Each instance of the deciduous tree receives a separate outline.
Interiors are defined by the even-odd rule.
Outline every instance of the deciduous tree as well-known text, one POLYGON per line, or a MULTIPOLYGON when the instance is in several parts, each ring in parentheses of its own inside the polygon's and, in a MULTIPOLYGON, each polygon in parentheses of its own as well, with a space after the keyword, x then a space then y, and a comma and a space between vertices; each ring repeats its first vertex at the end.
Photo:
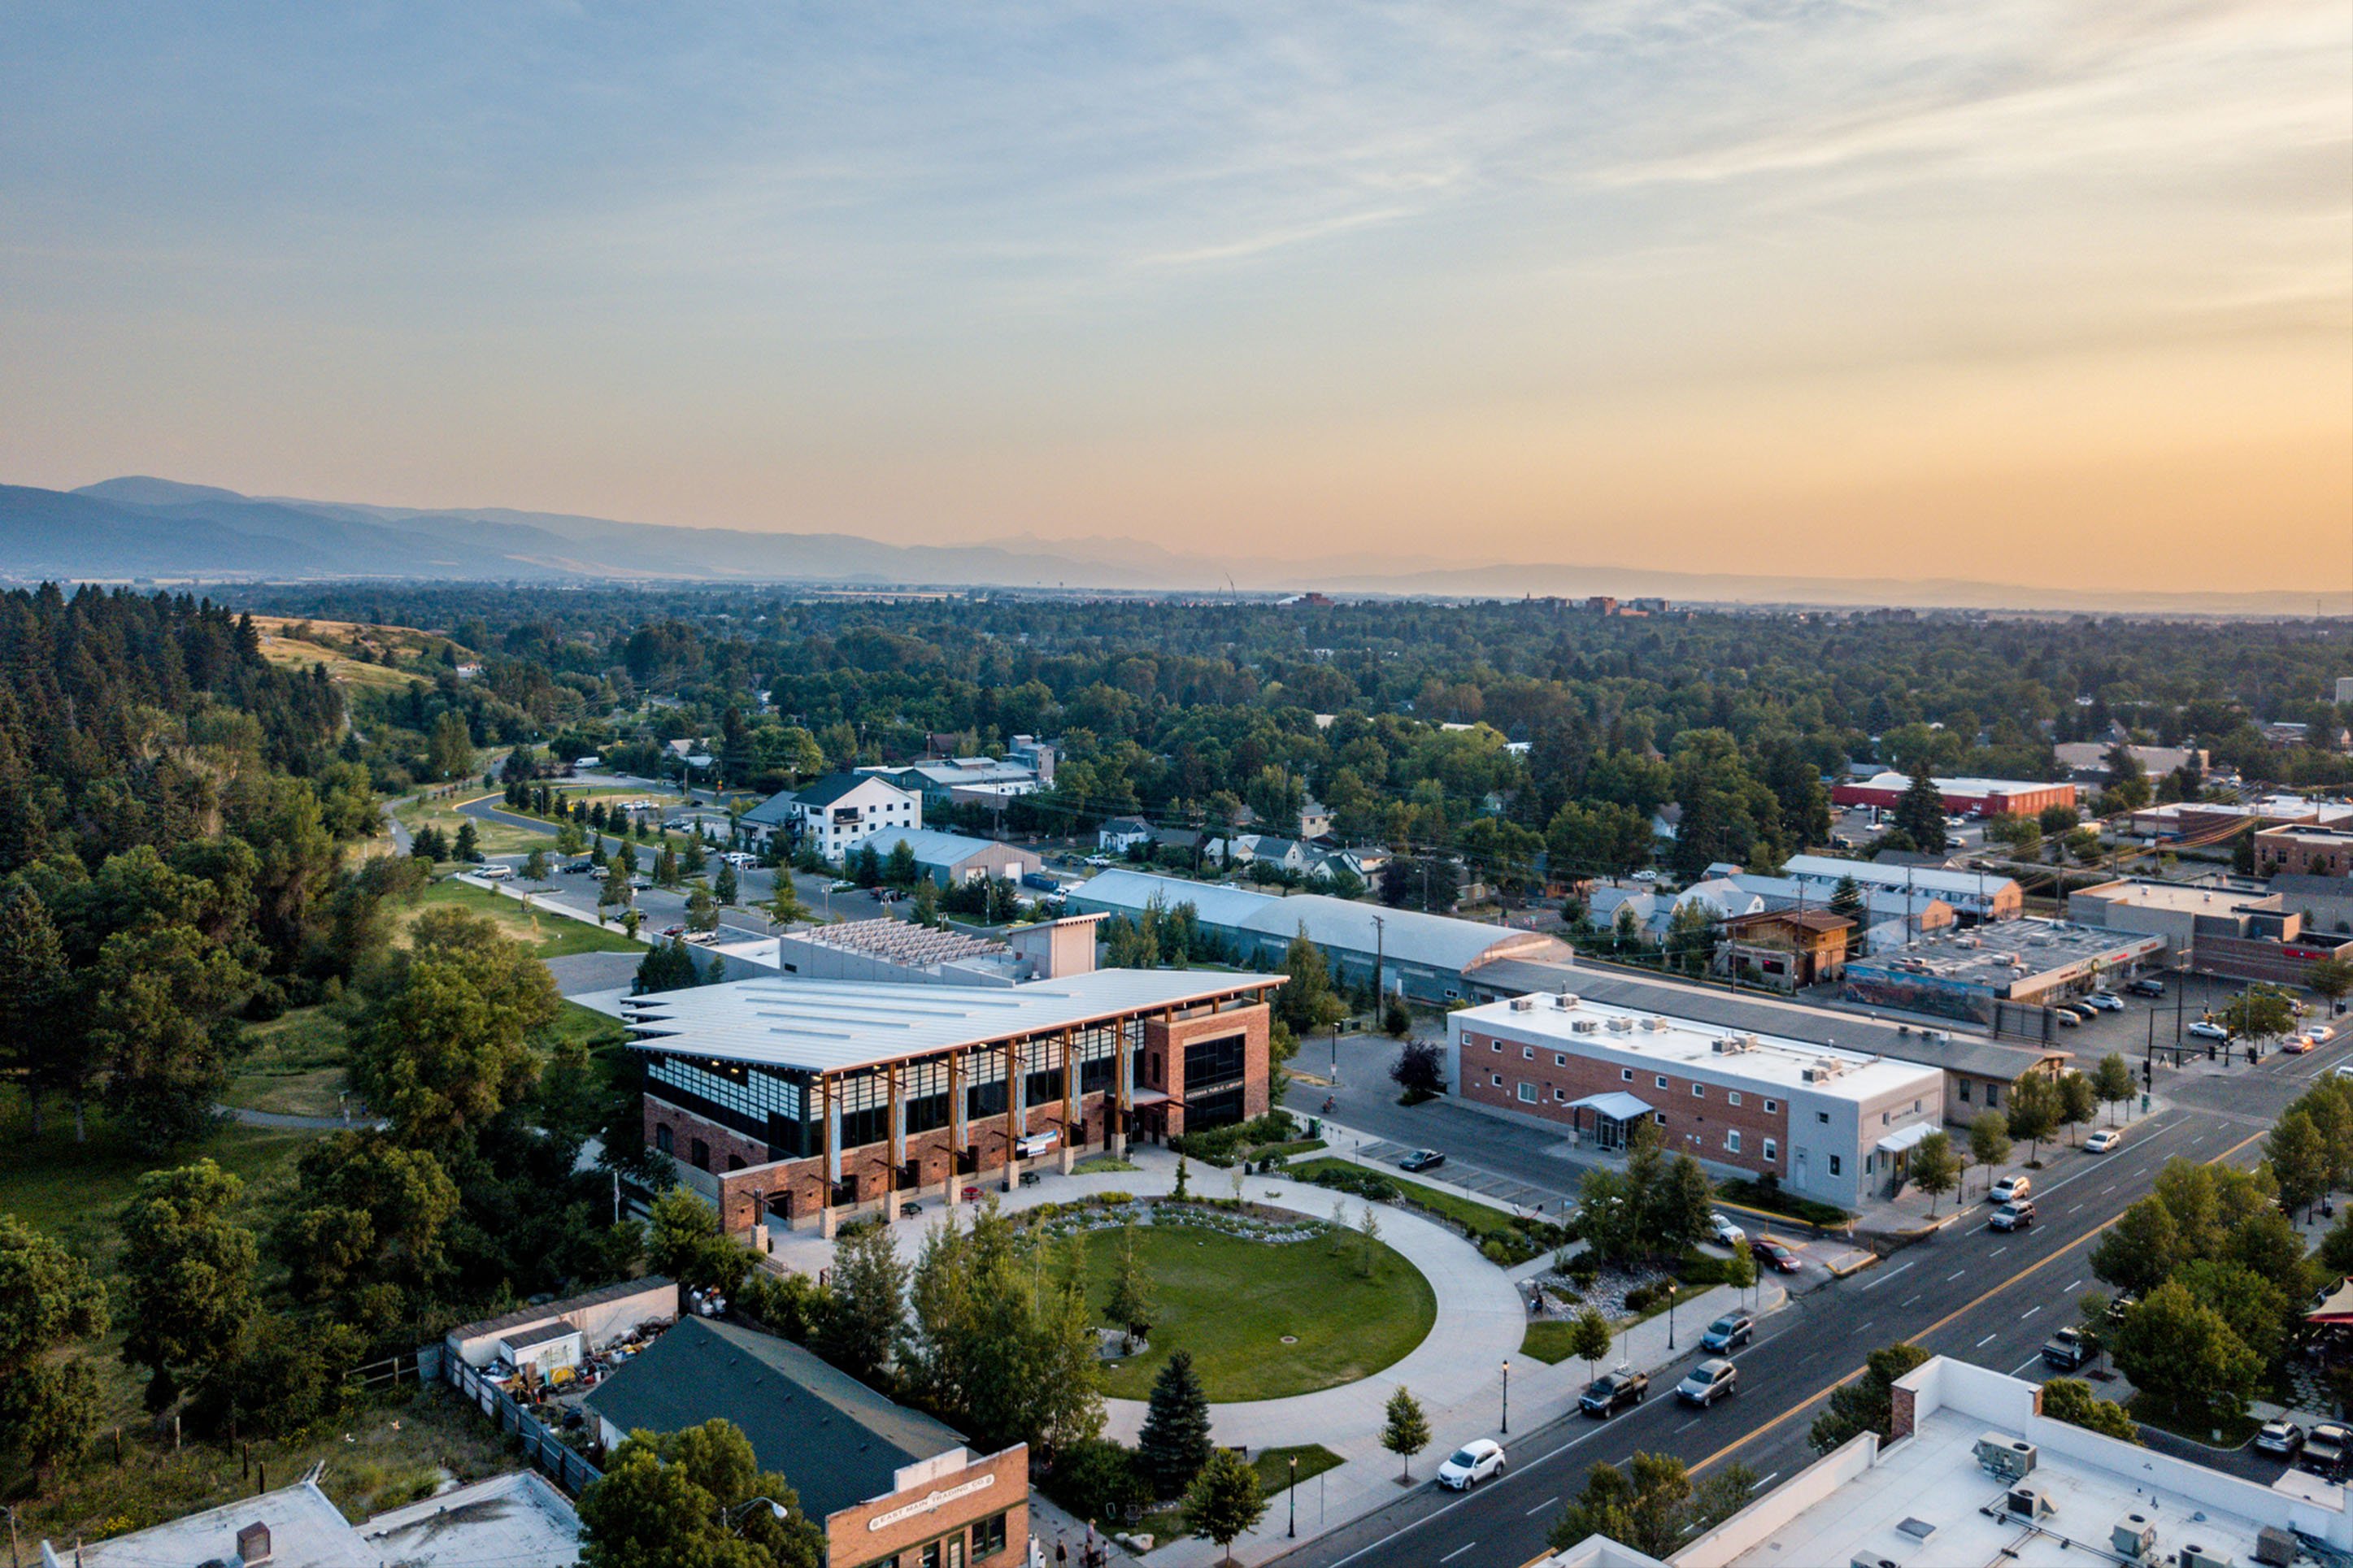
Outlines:
POLYGON ((1231 1563, 1231 1542, 1259 1524, 1265 1513, 1267 1506, 1255 1468, 1235 1450, 1215 1449, 1193 1479, 1183 1510, 1187 1526, 1193 1533, 1211 1540, 1219 1548, 1226 1563, 1231 1563))
POLYGON ((121 1215, 129 1330, 121 1352, 125 1362, 148 1371, 147 1405, 155 1412, 169 1408, 187 1373, 200 1373, 232 1357, 242 1331, 257 1311, 254 1279, 259 1254, 254 1234, 227 1217, 245 1190, 242 1180, 206 1158, 190 1166, 148 1173, 140 1179, 135 1195, 121 1215))
MULTIPOLYGON (((1392 1394, 1387 1405, 1381 1441, 1385 1448, 1401 1458, 1401 1481, 1410 1481, 1410 1458, 1429 1446, 1431 1435, 1424 1409, 1417 1398, 1402 1385, 1392 1394)), ((1603 1326, 1606 1347, 1609 1332, 1606 1320, 1603 1326)))
POLYGON ((104 1336, 110 1325, 106 1290, 80 1259, 11 1215, 0 1214, 0 1454, 37 1472, 80 1451, 95 1426, 100 1403, 99 1381, 85 1358, 61 1354, 69 1344, 104 1336))

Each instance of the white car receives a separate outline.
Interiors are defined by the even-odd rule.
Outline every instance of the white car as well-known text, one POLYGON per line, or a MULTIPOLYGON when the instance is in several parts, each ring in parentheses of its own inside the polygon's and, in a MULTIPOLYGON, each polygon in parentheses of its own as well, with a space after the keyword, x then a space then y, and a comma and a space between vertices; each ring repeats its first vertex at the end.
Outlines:
POLYGON ((2121 1145, 2124 1136, 2121 1131, 2111 1129, 2103 1129, 2094 1132, 2086 1139, 2084 1146, 2089 1152, 2101 1153, 2111 1152, 2121 1145))
POLYGON ((1505 1468, 1505 1456, 1501 1447, 1492 1439, 1476 1439, 1454 1453, 1438 1470, 1437 1479, 1440 1485, 1455 1490, 1467 1490, 1479 1481, 1501 1475, 1505 1468))
POLYGON ((2334 1027, 2325 1023, 2316 1023, 2306 1026, 2301 1033, 2316 1046, 2327 1043, 2334 1037, 2334 1027))
POLYGON ((2202 1019, 2190 1023, 2185 1032, 2190 1037, 2215 1040, 2227 1043, 2232 1037, 2229 1029, 2222 1025, 2211 1019, 2202 1019))
POLYGON ((753 854, 742 851, 733 851, 724 854, 721 858, 724 863, 742 868, 757 866, 758 857, 753 854))
POLYGON ((1085 858, 1084 864, 1092 868, 1101 868, 1109 867, 1112 863, 1110 858, 1101 855, 1090 856, 1085 858))
POLYGON ((516 875, 512 866, 501 863, 491 863, 477 867, 475 874, 483 879, 495 881, 508 879, 516 875))
POLYGON ((2082 1004, 2102 1011, 2115 1012, 2124 1010, 2126 1005, 2122 998, 2110 992, 2094 990, 2079 998, 2082 1004))
POLYGON ((1632 873, 1630 880, 1646 883, 1657 881, 1659 874, 1656 870, 1645 868, 1632 873))
POLYGON ((1712 1213, 1709 1217, 1710 1234, 1715 1242, 1728 1247, 1737 1248, 1746 1243, 1746 1230, 1721 1213, 1712 1213))
POLYGON ((1995 1184, 1989 1194, 1989 1201, 1996 1205, 2008 1205, 2026 1198, 2031 1191, 2031 1179, 2023 1173, 2003 1177, 1995 1184))

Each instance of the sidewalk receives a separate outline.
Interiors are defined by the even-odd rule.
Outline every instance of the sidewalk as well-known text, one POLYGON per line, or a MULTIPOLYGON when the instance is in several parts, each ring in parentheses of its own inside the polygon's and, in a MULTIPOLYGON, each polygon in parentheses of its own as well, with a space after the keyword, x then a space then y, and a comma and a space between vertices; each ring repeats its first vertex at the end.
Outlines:
MULTIPOLYGON (((1218 1443, 1255 1451, 1270 1447, 1320 1443, 1344 1461, 1302 1489, 1303 1513, 1318 1533, 1367 1514, 1403 1496, 1398 1458, 1379 1445, 1387 1402, 1398 1387, 1409 1387, 1423 1405, 1431 1443, 1414 1461, 1415 1486, 1424 1485, 1444 1456, 1472 1438, 1501 1436, 1507 1381, 1512 1421, 1525 1434, 1574 1412, 1589 1371, 1581 1361, 1548 1365, 1520 1353, 1529 1320, 1514 1276, 1490 1264, 1451 1227, 1398 1208, 1383 1215, 1383 1239, 1430 1279, 1439 1308, 1430 1333, 1399 1363, 1356 1383, 1290 1398, 1213 1405, 1212 1436, 1218 1443)), ((1624 1330, 1612 1361, 1651 1370, 1660 1394, 1672 1368, 1698 1357, 1697 1340, 1712 1317, 1745 1304, 1740 1293, 1721 1286, 1624 1330)), ((1111 1190, 1161 1196, 1174 1188, 1176 1158, 1162 1149, 1133 1151, 1138 1171, 1069 1176, 1048 1174, 1036 1185, 997 1195, 1008 1212, 1111 1190)), ((1250 1177, 1244 1196, 1319 1217, 1329 1212, 1330 1190, 1274 1176, 1250 1177)), ((804 1272, 829 1267, 833 1246, 810 1231, 775 1235, 775 1262, 804 1272)), ((1282 1534, 1288 1513, 1279 1506, 1269 1509, 1267 1527, 1235 1542, 1234 1554, 1246 1564, 1262 1563, 1298 1544, 1282 1534)), ((1208 1568, 1219 1554, 1206 1540, 1184 1539, 1161 1544, 1149 1557, 1155 1568, 1208 1568)), ((1145 1414, 1140 1401, 1106 1400, 1106 1436, 1133 1443, 1145 1414)), ((902 1256, 912 1256, 942 1211, 927 1202, 927 1215, 892 1223, 902 1256)), ((1763 1282, 1746 1297, 1761 1315, 1785 1305, 1788 1294, 1778 1283, 1763 1282)))

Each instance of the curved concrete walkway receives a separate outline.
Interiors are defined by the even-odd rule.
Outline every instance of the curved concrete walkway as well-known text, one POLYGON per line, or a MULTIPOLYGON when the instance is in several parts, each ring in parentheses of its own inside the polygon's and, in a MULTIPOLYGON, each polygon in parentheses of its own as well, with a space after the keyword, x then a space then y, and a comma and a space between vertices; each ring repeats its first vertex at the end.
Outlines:
MULTIPOLYGON (((1526 1311, 1514 1282, 1453 1231, 1409 1211, 1384 1205, 1379 1211, 1381 1238, 1422 1273, 1433 1288, 1437 1310, 1430 1331, 1414 1350, 1388 1368, 1355 1383, 1292 1397, 1212 1406, 1213 1436, 1219 1443, 1257 1447, 1316 1443, 1340 1450, 1380 1431, 1388 1401, 1398 1386, 1409 1387, 1432 1417, 1470 1402, 1483 1409, 1499 1408, 1504 1362, 1517 1354, 1525 1331, 1526 1311)), ((1164 1150, 1147 1147, 1134 1153, 1139 1171, 1063 1176, 1048 1173, 1038 1184, 995 1195, 1006 1212, 1116 1191, 1159 1197, 1174 1191, 1176 1159, 1164 1150)), ((1335 1191, 1275 1176, 1251 1176, 1243 1196, 1320 1219, 1329 1219, 1335 1191)), ((831 1244, 806 1232, 777 1234, 773 1247, 777 1262, 809 1273, 831 1265, 831 1244)), ((902 1257, 915 1257, 924 1231, 946 1212, 935 1195, 925 1196, 926 1214, 892 1223, 902 1257)), ((1140 1429, 1145 1405, 1139 1400, 1106 1400, 1106 1435, 1132 1442, 1140 1429)), ((1228 1173, 1198 1163, 1190 1168, 1189 1191, 1204 1198, 1230 1196, 1228 1173)), ((1528 1362, 1531 1373, 1552 1371, 1528 1362)))

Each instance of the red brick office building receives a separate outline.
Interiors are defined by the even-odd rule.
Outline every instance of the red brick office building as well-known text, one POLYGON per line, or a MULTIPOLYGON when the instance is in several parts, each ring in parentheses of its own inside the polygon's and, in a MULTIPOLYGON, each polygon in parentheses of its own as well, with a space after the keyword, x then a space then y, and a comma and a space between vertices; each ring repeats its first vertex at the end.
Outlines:
POLYGON ((968 1185, 1010 1182, 1029 1162, 1053 1159, 1065 1168, 1082 1151, 1124 1152, 1131 1137, 1153 1141, 1263 1114, 1269 1106, 1269 995, 1283 976, 1112 969, 1017 985, 909 984, 765 978, 628 999, 632 1047, 645 1059, 645 1139, 717 1203, 731 1235, 767 1225, 830 1226, 852 1212, 892 1212, 900 1198, 925 1193, 956 1204, 968 1185))

